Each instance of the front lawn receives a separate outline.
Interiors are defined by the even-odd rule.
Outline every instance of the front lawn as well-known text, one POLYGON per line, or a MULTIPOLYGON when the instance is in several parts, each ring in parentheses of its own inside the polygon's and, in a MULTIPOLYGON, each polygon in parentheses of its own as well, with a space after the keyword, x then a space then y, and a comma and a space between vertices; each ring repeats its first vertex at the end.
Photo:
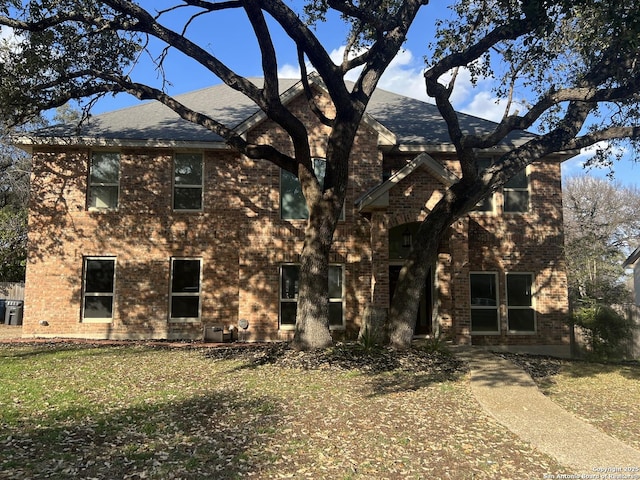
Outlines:
POLYGON ((304 354, 271 350, 254 355, 228 351, 131 345, 106 346, 49 343, 40 345, 0 344, 0 479, 222 479, 226 478, 395 479, 477 479, 542 478, 563 468, 522 441, 484 414, 470 393, 464 367, 449 357, 423 351, 399 360, 388 356, 361 363, 357 351, 342 352, 339 361, 330 355, 308 361, 304 354))
POLYGON ((573 361, 575 362, 562 362, 558 374, 539 380, 540 389, 559 405, 612 436, 617 438, 640 450, 640 363, 616 364, 604 364, 573 361))

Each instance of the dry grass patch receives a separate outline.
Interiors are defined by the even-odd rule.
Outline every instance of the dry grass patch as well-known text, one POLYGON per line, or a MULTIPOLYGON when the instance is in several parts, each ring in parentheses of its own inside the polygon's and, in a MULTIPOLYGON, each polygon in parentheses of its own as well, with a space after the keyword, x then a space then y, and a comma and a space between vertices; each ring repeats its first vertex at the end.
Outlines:
POLYGON ((200 479, 204 478, 421 479, 433 478, 478 479, 541 478, 544 474, 563 470, 552 460, 524 443, 484 414, 469 392, 464 364, 438 352, 413 351, 398 356, 388 352, 367 353, 346 348, 311 356, 279 349, 228 351, 158 348, 136 345, 101 347, 88 345, 47 344, 43 345, 0 345, 0 479, 200 479))
POLYGON ((581 362, 562 362, 562 366, 558 374, 539 380, 541 390, 555 402, 608 434, 617 438, 640 450, 640 364, 604 364, 581 362))

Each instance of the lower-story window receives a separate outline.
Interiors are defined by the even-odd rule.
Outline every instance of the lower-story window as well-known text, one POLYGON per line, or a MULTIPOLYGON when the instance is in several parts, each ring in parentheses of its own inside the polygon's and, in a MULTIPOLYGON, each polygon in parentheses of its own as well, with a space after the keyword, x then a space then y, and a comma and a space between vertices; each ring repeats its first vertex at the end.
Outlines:
MULTIPOLYGON (((300 268, 298 264, 281 265, 280 312, 280 324, 281 328, 293 328, 296 322, 297 306, 299 287, 300 268)), ((329 279, 328 283, 329 297, 329 320, 330 328, 340 328, 344 327, 344 270, 342 265, 331 265, 329 268, 329 279)))
POLYGON ((200 318, 201 306, 201 259, 187 258, 171 258, 171 286, 170 309, 170 320, 175 321, 192 321, 200 318))
POLYGON ((510 332, 517 333, 532 333, 536 331, 535 320, 535 312, 533 304, 533 275, 529 273, 508 273, 506 277, 508 328, 510 332))
POLYGON ((82 318, 84 322, 111 322, 113 318, 115 282, 115 258, 111 257, 85 257, 83 269, 83 291, 82 318))
POLYGON ((497 292, 497 273, 470 273, 470 279, 471 301, 471 329, 472 333, 481 333, 486 334, 499 333, 498 295, 497 292))

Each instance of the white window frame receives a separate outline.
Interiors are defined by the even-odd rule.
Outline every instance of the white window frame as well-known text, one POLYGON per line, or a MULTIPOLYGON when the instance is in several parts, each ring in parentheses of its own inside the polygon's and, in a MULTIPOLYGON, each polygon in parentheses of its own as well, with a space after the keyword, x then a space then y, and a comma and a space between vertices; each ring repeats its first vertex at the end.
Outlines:
POLYGON ((201 257, 171 257, 170 261, 169 302, 168 318, 170 323, 181 323, 200 322, 202 314, 202 291, 203 269, 203 262, 201 257), (174 266, 175 261, 199 261, 199 269, 198 288, 197 292, 173 292, 174 266), (198 317, 173 317, 172 314, 174 298, 178 297, 182 298, 187 297, 191 298, 196 297, 198 298, 198 317))
POLYGON ((525 188, 521 187, 508 187, 509 181, 503 187, 503 212, 507 214, 511 214, 515 215, 527 213, 531 211, 531 185, 529 173, 529 165, 523 170, 517 174, 523 174, 526 180, 527 185, 525 188), (527 205, 525 210, 507 210, 507 197, 509 192, 515 192, 526 193, 527 201, 527 205))
MULTIPOLYGON (((298 297, 298 290, 295 286, 295 298, 284 298, 284 293, 282 288, 284 267, 293 267, 300 268, 300 264, 296 263, 281 263, 279 270, 279 305, 278 318, 279 328, 282 330, 291 330, 295 329, 295 324, 282 324, 282 307, 283 303, 294 303, 297 307, 298 297)), ((341 303, 341 308, 342 316, 340 325, 329 325, 330 330, 343 330, 346 328, 345 321, 345 264, 331 263, 329 267, 336 267, 340 268, 341 274, 340 282, 341 284, 341 297, 329 297, 328 302, 331 304, 341 303)))
POLYGON ((85 256, 83 259, 83 271, 82 282, 81 319, 82 323, 112 323, 115 309, 115 295, 117 272, 116 273, 117 263, 115 256, 85 256), (110 292, 87 292, 87 283, 88 263, 91 261, 111 261, 113 264, 113 280, 112 278, 113 290, 110 292), (98 297, 111 297, 111 317, 85 317, 86 307, 86 298, 95 298, 98 297))
POLYGON ((300 265, 295 263, 284 263, 280 265, 279 272, 279 305, 278 318, 279 328, 282 330, 292 330, 295 328, 295 324, 282 324, 282 310, 283 304, 287 304, 292 303, 297 305, 298 297, 299 285, 294 285, 294 298, 284 298, 284 290, 282 287, 283 282, 284 270, 287 267, 296 267, 299 272, 300 265))
POLYGON ((469 296, 471 315, 470 324, 471 335, 499 335, 501 331, 500 306, 499 285, 499 277, 497 272, 493 271, 473 271, 469 273, 470 298, 469 296), (475 304, 472 297, 473 293, 471 290, 471 275, 482 275, 493 276, 495 288, 495 301, 496 305, 487 305, 475 304), (496 312, 496 330, 485 330, 473 331, 473 316, 472 314, 475 309, 476 311, 483 310, 492 310, 496 312))
POLYGON ((535 275, 530 272, 508 272, 505 276, 505 281, 506 299, 505 299, 507 314, 507 329, 510 334, 521 335, 535 335, 537 332, 537 318, 535 304, 535 275), (508 280, 509 276, 528 276, 530 281, 529 283, 531 304, 527 306, 509 305, 509 282, 508 280), (516 330, 511 328, 510 321, 510 312, 513 310, 524 310, 531 311, 533 315, 533 330, 516 330))
POLYGON ((121 156, 121 153, 116 151, 101 151, 99 150, 91 152, 89 162, 89 168, 87 184, 87 209, 90 211, 114 211, 118 209, 120 201, 121 156), (92 182, 92 174, 94 166, 94 160, 97 155, 117 155, 118 161, 118 178, 117 182, 92 182), (115 206, 102 207, 92 206, 91 204, 93 195, 91 191, 95 188, 116 188, 116 197, 115 206))
MULTIPOLYGON (((496 206, 495 195, 492 191, 488 196, 475 205, 474 210, 473 208, 472 213, 487 214, 494 214, 496 206), (490 208, 481 208, 485 202, 489 202, 490 208)), ((490 167, 493 161, 492 157, 488 159, 484 158, 480 158, 478 164, 479 162, 480 173, 490 167)))
POLYGON ((329 270, 331 270, 331 267, 340 268, 340 297, 333 297, 329 296, 329 307, 331 307, 331 304, 341 304, 341 321, 339 325, 330 325, 330 330, 343 330, 346 328, 345 323, 345 269, 343 264, 329 264, 329 270))
MULTIPOLYGON (((286 170, 280 168, 279 202, 280 216, 281 220, 296 221, 308 220, 308 210, 304 194, 301 193, 302 199, 304 206, 307 211, 306 216, 298 218, 284 216, 283 201, 283 176, 286 175, 290 176, 290 181, 297 181, 300 186, 298 178, 286 170)), ((318 162, 323 162, 325 165, 325 175, 326 173, 326 166, 327 162, 326 159, 318 157, 313 157, 312 160, 314 172, 318 177, 318 162)), ((345 210, 344 204, 340 214, 339 221, 345 221, 345 210)), ((324 182, 324 177, 322 178, 318 178, 321 189, 324 182)))
POLYGON ((201 212, 204 208, 204 185, 205 169, 204 154, 197 152, 180 152, 174 154, 172 166, 172 210, 176 212, 201 212), (201 170, 201 178, 200 184, 176 184, 176 158, 182 155, 195 156, 200 156, 201 170), (183 208, 176 208, 175 202, 176 196, 175 194, 177 189, 191 189, 193 190, 200 189, 200 208, 195 209, 183 208))

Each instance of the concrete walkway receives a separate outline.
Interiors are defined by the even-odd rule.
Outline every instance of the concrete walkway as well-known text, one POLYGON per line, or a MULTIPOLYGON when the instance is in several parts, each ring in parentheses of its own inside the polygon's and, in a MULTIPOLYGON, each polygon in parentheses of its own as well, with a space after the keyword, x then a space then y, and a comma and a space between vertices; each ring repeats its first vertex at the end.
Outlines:
POLYGON ((620 441, 609 436, 563 409, 542 394, 528 374, 511 362, 481 349, 459 347, 454 350, 455 354, 469 363, 471 370, 471 389, 475 397, 485 411, 508 429, 543 452, 553 457, 568 468, 566 472, 557 472, 569 476, 557 478, 600 478, 617 478, 640 479, 640 452, 620 441))

